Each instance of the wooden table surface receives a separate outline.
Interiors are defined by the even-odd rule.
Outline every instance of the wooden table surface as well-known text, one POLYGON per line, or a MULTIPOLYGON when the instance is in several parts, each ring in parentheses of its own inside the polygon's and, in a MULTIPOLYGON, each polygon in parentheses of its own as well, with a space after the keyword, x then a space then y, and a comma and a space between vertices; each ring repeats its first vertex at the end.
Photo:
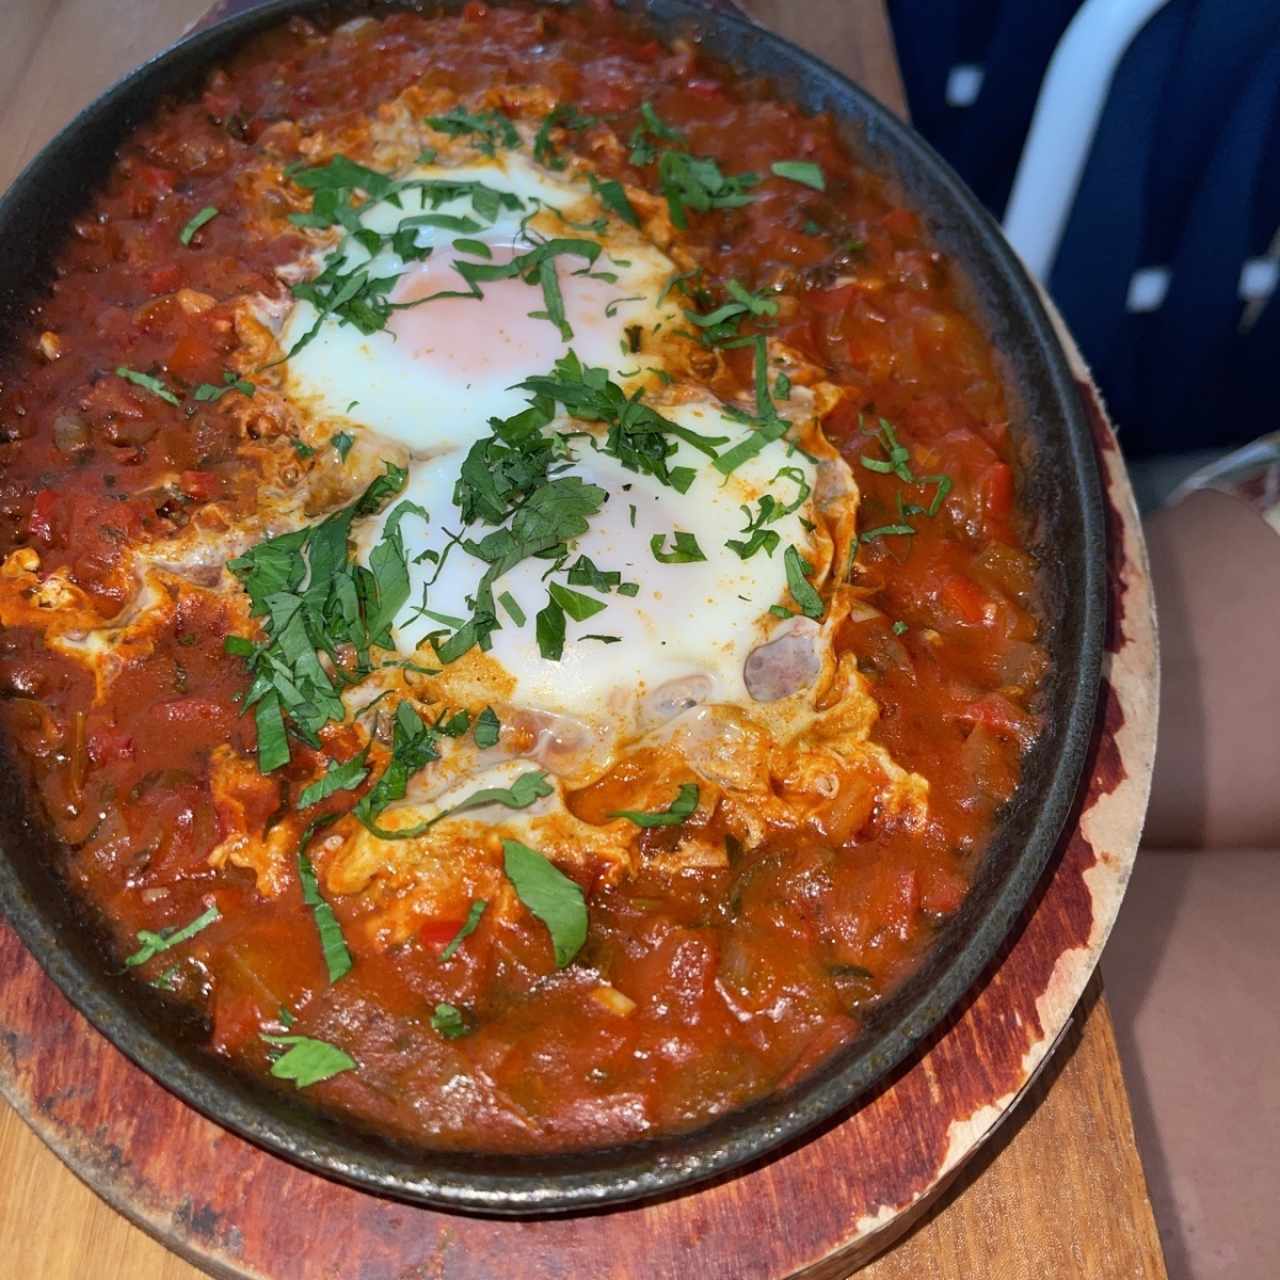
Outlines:
MULTIPOLYGON (((859 1273, 869 1280, 1055 1280, 1161 1280, 1165 1275, 1107 1004, 1096 979, 1048 1067, 988 1145, 903 1242, 859 1273)), ((6 0, 6 42, 0 45, 0 187, 7 183, 63 123, 117 77, 172 41, 209 6, 205 0, 6 0)), ((179 1280, 199 1273, 122 1218, 62 1166, 7 1105, 0 1106, 0 1273, 40 1280, 69 1280, 91 1274, 101 1280, 179 1280)), ((755 16, 837 65, 895 109, 906 112, 892 41, 881 0, 742 0, 755 16)))

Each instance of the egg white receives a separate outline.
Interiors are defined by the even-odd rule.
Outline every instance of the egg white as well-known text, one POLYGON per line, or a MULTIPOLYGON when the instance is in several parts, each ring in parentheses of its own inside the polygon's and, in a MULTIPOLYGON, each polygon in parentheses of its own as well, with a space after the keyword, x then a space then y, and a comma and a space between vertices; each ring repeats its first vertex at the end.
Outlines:
MULTIPOLYGON (((603 368, 627 390, 663 363, 660 351, 634 353, 635 337, 649 338, 683 321, 674 299, 657 302, 677 269, 650 241, 607 212, 585 184, 550 173, 516 151, 461 166, 425 165, 401 175, 407 181, 477 182, 520 199, 520 210, 504 209, 492 223, 466 232, 427 226, 416 228, 417 244, 432 248, 428 259, 407 264, 388 248, 373 256, 350 237, 340 244, 345 270, 369 263, 370 277, 398 276, 392 302, 468 287, 451 265, 456 258, 483 263, 483 256, 453 247, 459 237, 485 243, 494 261, 505 261, 548 238, 590 240, 603 246, 594 267, 572 254, 555 258, 557 278, 573 333, 567 340, 550 321, 528 315, 545 307, 541 288, 516 279, 481 284, 483 297, 437 298, 394 312, 387 329, 367 335, 331 316, 285 366, 285 394, 306 416, 354 430, 371 430, 421 456, 445 447, 465 445, 486 433, 489 418, 510 416, 524 407, 526 395, 512 385, 523 377, 545 371, 572 346, 586 364, 603 368)), ((361 225, 385 235, 405 219, 429 212, 481 221, 467 196, 431 205, 422 190, 410 187, 400 194, 398 207, 387 201, 369 206, 361 215, 361 225)), ((308 301, 295 304, 278 339, 289 351, 316 323, 317 311, 308 301)), ((323 252, 296 264, 287 274, 311 276, 321 269, 323 252)))
MULTIPOLYGON (((524 559, 495 584, 495 595, 511 594, 524 617, 523 625, 503 611, 488 654, 516 684, 509 702, 573 716, 617 737, 662 718, 661 691, 681 685, 693 690, 698 702, 747 702, 744 667, 749 653, 780 626, 770 607, 788 602, 784 554, 789 545, 808 551, 816 472, 812 463, 782 440, 771 443, 727 477, 714 470, 706 456, 682 441, 668 465, 693 467, 697 475, 685 494, 624 466, 580 438, 572 443, 575 459, 565 472, 603 489, 609 495, 583 535, 570 547, 567 564, 584 554, 602 571, 615 570, 639 588, 634 596, 576 586, 571 588, 607 606, 582 622, 566 619, 566 641, 559 661, 541 656, 534 618, 548 600, 548 560, 524 559), (802 492, 795 479, 777 474, 785 467, 802 477, 809 494, 796 509, 767 526, 780 537, 772 556, 762 549, 745 561, 725 543, 744 537, 745 511, 766 492, 788 507, 802 492), (650 546, 655 536, 669 552, 677 530, 693 535, 706 560, 663 564, 650 546)), ((472 597, 487 565, 457 544, 445 553, 452 533, 460 531, 451 497, 463 454, 455 449, 414 465, 402 499, 421 506, 430 519, 407 513, 400 521, 408 558, 412 593, 393 624, 396 645, 407 656, 428 647, 428 637, 472 616, 472 597)), ((663 407, 670 419, 702 435, 735 437, 743 430, 708 400, 663 407)), ((366 558, 398 503, 359 530, 360 554, 366 558)), ((582 430, 581 425, 562 418, 547 430, 582 430)), ((563 570, 549 579, 564 584, 563 570)))

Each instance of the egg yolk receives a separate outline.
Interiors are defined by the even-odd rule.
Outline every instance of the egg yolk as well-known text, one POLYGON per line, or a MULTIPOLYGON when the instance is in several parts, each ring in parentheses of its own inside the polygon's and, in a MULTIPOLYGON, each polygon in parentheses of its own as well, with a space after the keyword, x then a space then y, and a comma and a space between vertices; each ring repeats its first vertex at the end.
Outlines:
MULTIPOLYGON (((555 323, 536 313, 547 310, 543 289, 518 277, 480 282, 481 298, 465 293, 467 284, 452 265, 460 259, 475 262, 451 250, 439 251, 403 272, 389 298, 397 306, 387 326, 410 357, 468 383, 490 376, 509 385, 534 372, 545 372, 568 348, 555 323), (463 296, 435 297, 431 295, 461 291, 463 296)), ((609 337, 616 346, 618 321, 607 326, 606 309, 620 296, 616 285, 583 273, 583 260, 569 255, 554 260, 566 317, 575 337, 588 350, 609 337)), ((506 265, 517 253, 511 246, 492 246, 491 265, 506 265)))

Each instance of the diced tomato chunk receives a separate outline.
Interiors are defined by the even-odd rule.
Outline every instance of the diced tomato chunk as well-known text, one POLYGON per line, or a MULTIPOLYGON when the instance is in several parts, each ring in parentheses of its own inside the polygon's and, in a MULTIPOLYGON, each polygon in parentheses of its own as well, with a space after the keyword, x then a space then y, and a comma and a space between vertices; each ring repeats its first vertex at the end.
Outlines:
POLYGON ((920 901, 921 909, 935 915, 949 915, 959 908, 967 891, 967 885, 963 878, 955 873, 940 867, 933 867, 927 873, 920 901))
POLYGON ((952 574, 944 581, 941 592, 943 602, 964 622, 973 625, 981 624, 985 620, 989 598, 981 588, 969 578, 961 574, 952 574))
POLYGON ((181 284, 183 276, 181 268, 176 263, 170 263, 153 270, 148 276, 147 281, 149 290, 152 294, 161 295, 171 293, 178 289, 181 284))
POLYGON ((961 713, 961 719, 966 719, 1000 732, 1011 734, 1016 737, 1026 746, 1034 739, 1037 728, 1035 717, 1019 708, 1007 698, 995 691, 967 704, 961 713))
POLYGON ((852 284, 832 288, 812 291, 806 295, 806 300, 814 310, 824 314, 836 314, 846 310, 857 291, 857 287, 852 284))
POLYGON ((152 165, 140 164, 135 166, 133 176, 145 188, 154 194, 161 195, 172 192, 176 184, 176 175, 172 170, 152 165))
POLYGON ((235 714, 234 710, 213 699, 192 696, 158 703, 154 709, 162 718, 176 724, 209 724, 224 720, 235 714))
POLYGON ((183 493, 194 500, 202 502, 212 501, 220 495, 222 486, 221 477, 212 472, 189 470, 181 472, 180 485, 183 493))
POLYGON ((443 950, 456 935, 465 922, 461 919, 445 919, 433 918, 425 921, 419 926, 418 937, 424 946, 438 951, 443 950))
POLYGON ((185 382, 195 383, 216 374, 217 358, 205 339, 188 333, 178 340, 168 357, 166 363, 169 370, 185 382))
POLYGON ((903 208, 895 208, 881 218, 880 224, 893 235, 904 238, 915 237, 920 234, 919 216, 910 210, 903 208))
POLYGON ((87 748, 90 759, 96 765, 100 766, 119 760, 132 760, 135 755, 135 745, 132 736, 101 725, 90 730, 87 742, 87 748))
POLYGON ((28 519, 28 531, 33 538, 47 547, 53 547, 57 538, 55 520, 59 499, 55 491, 47 489, 37 494, 28 519))
MULTIPOLYGON (((997 537, 1005 533, 1013 507, 1014 497, 1014 479, 1011 467, 1004 462, 997 462, 988 468, 980 478, 979 489, 989 537, 997 537)), ((1007 536, 1000 539, 1008 542, 1007 536)))

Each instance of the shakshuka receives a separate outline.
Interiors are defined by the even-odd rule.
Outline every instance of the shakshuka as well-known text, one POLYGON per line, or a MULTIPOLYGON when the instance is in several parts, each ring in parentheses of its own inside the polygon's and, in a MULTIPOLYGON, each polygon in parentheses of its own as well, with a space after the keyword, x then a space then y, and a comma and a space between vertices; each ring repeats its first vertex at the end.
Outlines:
POLYGON ((65 851, 67 883, 98 911, 124 968, 206 1019, 210 1051, 419 1146, 510 1152, 579 1149, 687 1129, 797 1080, 854 1036, 960 905, 1039 725, 1034 706, 1047 661, 1012 463, 1017 414, 959 276, 887 177, 859 162, 833 124, 603 3, 574 8, 471 4, 451 17, 399 13, 326 27, 295 20, 251 42, 186 100, 167 103, 126 142, 59 253, 55 278, 0 361, 0 705, 12 753, 65 851))

